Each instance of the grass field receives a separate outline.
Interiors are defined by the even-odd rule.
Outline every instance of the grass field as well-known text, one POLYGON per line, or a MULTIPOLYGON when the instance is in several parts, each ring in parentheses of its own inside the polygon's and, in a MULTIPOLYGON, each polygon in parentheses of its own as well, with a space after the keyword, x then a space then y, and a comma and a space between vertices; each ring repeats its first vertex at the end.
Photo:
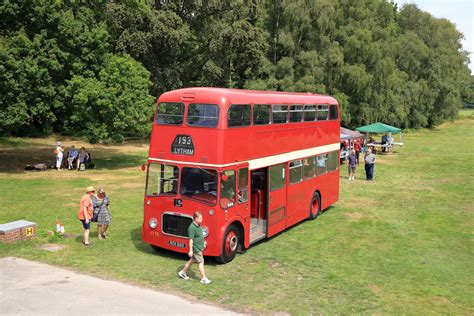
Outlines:
MULTIPOLYGON (((92 146, 91 151, 99 169, 83 172, 66 171, 24 172, 20 168, 29 159, 42 159, 51 153, 54 139, 38 140, 0 139, 0 223, 21 219, 39 223, 39 237, 31 241, 7 245, 0 243, 0 256, 17 256, 85 272, 92 275, 124 281, 222 305, 239 311, 262 313, 285 312, 293 314, 347 314, 352 313, 375 314, 474 314, 474 208, 473 204, 474 174, 474 158, 472 147, 474 136, 474 112, 463 111, 458 121, 445 124, 434 130, 424 130, 404 135, 405 147, 390 155, 379 155, 375 170, 375 181, 371 183, 361 180, 347 182, 346 169, 341 170, 340 200, 316 221, 304 222, 269 240, 256 245, 227 265, 207 264, 208 275, 214 282, 209 286, 198 285, 196 267, 191 275, 195 279, 187 282, 177 278, 176 273, 185 262, 185 257, 166 252, 155 252, 141 240, 142 206, 145 176, 138 168, 147 156, 147 147, 139 143, 122 146, 92 146), (113 219, 109 240, 99 242, 93 234, 93 245, 87 248, 81 244, 81 227, 76 218, 79 199, 87 185, 103 186, 110 194, 113 219), (75 234, 75 238, 62 239, 46 235, 58 217, 64 222, 67 232, 75 234), (65 249, 54 253, 43 250, 39 246, 49 243, 65 245, 65 249)), ((362 179, 362 166, 356 174, 362 179)))

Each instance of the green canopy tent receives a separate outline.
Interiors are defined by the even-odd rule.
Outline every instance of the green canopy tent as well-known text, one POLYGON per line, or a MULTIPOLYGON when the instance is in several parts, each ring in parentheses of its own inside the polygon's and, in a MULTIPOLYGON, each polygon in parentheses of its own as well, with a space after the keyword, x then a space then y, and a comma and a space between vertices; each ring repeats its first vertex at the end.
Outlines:
POLYGON ((356 128, 356 132, 357 131, 364 133, 365 133, 365 137, 367 141, 369 133, 387 133, 391 136, 392 133, 399 133, 400 135, 400 142, 398 143, 392 143, 395 145, 403 145, 402 140, 402 130, 399 128, 394 127, 389 125, 377 122, 372 124, 356 128))

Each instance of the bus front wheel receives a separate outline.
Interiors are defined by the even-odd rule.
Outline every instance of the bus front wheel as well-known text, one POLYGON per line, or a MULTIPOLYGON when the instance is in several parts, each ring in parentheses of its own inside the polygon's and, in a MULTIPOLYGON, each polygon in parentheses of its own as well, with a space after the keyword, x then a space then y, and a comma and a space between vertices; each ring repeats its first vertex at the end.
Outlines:
POLYGON ((321 211, 320 197, 319 193, 315 192, 313 196, 311 201, 310 208, 310 217, 309 215, 310 220, 312 220, 316 219, 319 215, 321 211))
POLYGON ((236 225, 230 225, 227 229, 224 235, 222 246, 222 251, 220 256, 216 257, 216 262, 223 264, 227 263, 233 260, 236 254, 239 247, 240 237, 240 231, 236 225))

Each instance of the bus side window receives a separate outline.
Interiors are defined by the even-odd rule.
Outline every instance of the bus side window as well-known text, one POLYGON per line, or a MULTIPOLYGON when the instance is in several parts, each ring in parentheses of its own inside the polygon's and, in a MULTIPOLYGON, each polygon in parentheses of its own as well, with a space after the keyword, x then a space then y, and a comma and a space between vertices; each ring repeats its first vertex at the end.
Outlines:
POLYGON ((272 123, 275 124, 287 123, 288 121, 288 106, 286 105, 273 105, 272 108, 272 123))
POLYGON ((315 121, 316 119, 317 106, 315 105, 305 105, 304 108, 304 121, 307 122, 315 121))
POLYGON ((302 160, 296 160, 289 163, 289 172, 290 184, 293 184, 298 183, 302 181, 302 173, 303 169, 302 160))
POLYGON ((250 124, 250 105, 246 104, 235 104, 230 106, 228 113, 228 127, 236 127, 249 126, 250 124))
POLYGON ((309 157, 304 159, 303 164, 303 168, 304 178, 305 180, 311 178, 315 176, 315 157, 313 156, 314 157, 309 157))
POLYGON ((290 122, 300 122, 302 121, 303 113, 303 106, 301 105, 291 105, 290 108, 290 122))
POLYGON ((322 175, 326 173, 327 171, 327 154, 322 154, 317 156, 316 157, 316 176, 322 175))
POLYGON ((329 114, 330 120, 337 120, 338 116, 338 110, 336 105, 332 104, 331 103, 329 110, 329 114))
POLYGON ((337 151, 333 151, 328 154, 328 161, 327 168, 328 172, 336 170, 338 167, 338 153, 337 151))
POLYGON ((328 105, 318 105, 317 120, 319 121, 328 120, 328 105))
POLYGON ((285 185, 285 163, 273 166, 272 165, 269 169, 270 177, 270 191, 274 191, 284 187, 285 185))
POLYGON ((254 125, 265 125, 270 124, 270 105, 262 104, 255 104, 253 107, 253 119, 254 125))
POLYGON ((238 172, 238 200, 239 204, 244 203, 248 201, 248 168, 241 168, 238 172))
POLYGON ((226 209, 234 206, 235 202, 235 188, 236 182, 235 171, 233 170, 227 170, 222 173, 221 182, 221 193, 220 204, 222 208, 226 209))

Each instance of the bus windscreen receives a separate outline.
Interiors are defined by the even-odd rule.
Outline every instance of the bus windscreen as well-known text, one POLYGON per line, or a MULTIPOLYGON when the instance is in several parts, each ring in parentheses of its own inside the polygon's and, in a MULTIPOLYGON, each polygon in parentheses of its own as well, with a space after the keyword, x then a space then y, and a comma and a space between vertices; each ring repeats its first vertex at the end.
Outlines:
POLYGON ((214 206, 217 200, 217 193, 218 175, 216 170, 190 167, 186 167, 182 169, 181 176, 181 183, 180 194, 184 197, 208 204, 214 206))

